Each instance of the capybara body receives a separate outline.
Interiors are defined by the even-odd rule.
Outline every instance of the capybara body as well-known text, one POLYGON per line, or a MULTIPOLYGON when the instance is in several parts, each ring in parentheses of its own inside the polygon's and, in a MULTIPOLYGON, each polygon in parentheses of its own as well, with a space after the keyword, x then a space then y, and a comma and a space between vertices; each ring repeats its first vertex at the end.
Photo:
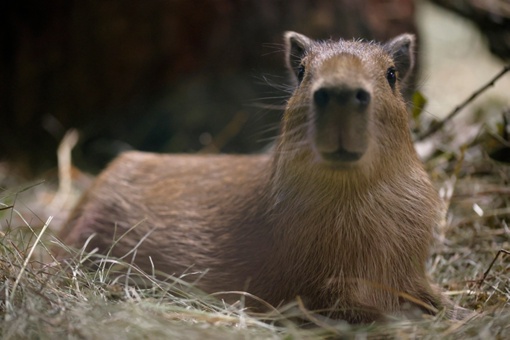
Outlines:
POLYGON ((367 322, 402 313, 410 304, 430 314, 441 307, 442 296, 432 288, 427 277, 425 265, 432 239, 432 232, 441 217, 441 203, 414 149, 408 127, 408 116, 401 92, 413 64, 413 36, 402 35, 383 45, 358 41, 314 41, 297 33, 289 32, 285 35, 288 66, 296 85, 285 111, 279 136, 272 151, 263 155, 161 155, 131 151, 120 156, 101 174, 74 211, 61 235, 67 244, 81 248, 90 237, 87 248, 120 257, 136 249, 135 263, 149 273, 157 271, 184 277, 207 292, 230 291, 246 291, 276 306, 300 298, 310 310, 326 310, 328 315, 352 322, 367 322))

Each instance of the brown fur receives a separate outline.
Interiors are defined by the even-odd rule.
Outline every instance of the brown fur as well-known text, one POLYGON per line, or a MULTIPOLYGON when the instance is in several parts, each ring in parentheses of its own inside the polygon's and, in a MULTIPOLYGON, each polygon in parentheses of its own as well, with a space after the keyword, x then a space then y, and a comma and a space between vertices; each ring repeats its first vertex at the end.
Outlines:
MULTIPOLYGON (((62 234, 65 243, 79 247, 94 233, 89 246, 106 254, 115 240, 133 226, 138 225, 115 245, 111 254, 120 257, 129 252, 149 233, 137 249, 135 263, 148 272, 152 271, 151 257, 157 270, 178 275, 187 272, 204 272, 197 285, 206 291, 245 290, 275 305, 302 297, 309 309, 335 309, 333 316, 353 322, 376 320, 387 314, 401 314, 406 301, 441 308, 441 295, 432 289, 426 276, 425 264, 432 239, 432 230, 441 218, 441 203, 414 150, 409 132, 406 107, 399 90, 413 64, 412 48, 414 37, 405 34, 384 45, 353 41, 317 42, 290 31, 286 36, 288 65, 297 80, 300 67, 304 67, 304 76, 288 102, 277 143, 271 154, 247 156, 213 155, 160 155, 137 152, 124 153, 102 173, 78 206, 62 234), (348 161, 335 158, 339 150, 360 154, 360 160, 348 161), (361 89, 369 94, 369 103, 363 106, 351 96, 361 89), (386 77, 390 67, 395 67, 399 78, 393 89, 386 77), (321 108, 313 95, 320 89, 330 91, 321 108)), ((192 282, 199 274, 185 276, 192 282)))

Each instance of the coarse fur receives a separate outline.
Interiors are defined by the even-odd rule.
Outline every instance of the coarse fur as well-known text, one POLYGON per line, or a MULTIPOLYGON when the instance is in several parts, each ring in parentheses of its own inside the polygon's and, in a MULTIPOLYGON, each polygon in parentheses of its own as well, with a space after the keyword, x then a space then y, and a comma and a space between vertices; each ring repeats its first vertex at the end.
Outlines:
POLYGON ((358 41, 314 41, 298 33, 287 32, 285 36, 288 67, 297 86, 287 105, 276 145, 268 155, 161 155, 131 151, 118 157, 99 177, 78 205, 61 234, 65 243, 80 248, 92 234, 88 248, 120 257, 137 247, 135 263, 150 274, 155 269, 169 274, 182 275, 207 292, 245 290, 276 306, 301 297, 308 309, 326 310, 325 314, 352 322, 367 322, 383 319, 385 315, 405 314, 409 305, 431 314, 441 308, 446 300, 428 282, 425 265, 432 239, 433 228, 440 222, 442 205, 414 149, 409 131, 406 107, 400 91, 413 65, 413 35, 402 35, 383 45, 358 41))

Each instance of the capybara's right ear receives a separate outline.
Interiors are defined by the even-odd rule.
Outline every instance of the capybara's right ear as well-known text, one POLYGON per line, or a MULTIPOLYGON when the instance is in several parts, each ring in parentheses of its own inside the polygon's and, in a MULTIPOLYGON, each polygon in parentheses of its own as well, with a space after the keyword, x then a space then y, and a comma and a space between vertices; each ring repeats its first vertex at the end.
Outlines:
POLYGON ((286 58, 287 66, 296 81, 298 80, 299 67, 303 58, 306 54, 306 52, 311 44, 312 40, 304 35, 295 32, 289 31, 285 32, 284 39, 285 37, 286 58))

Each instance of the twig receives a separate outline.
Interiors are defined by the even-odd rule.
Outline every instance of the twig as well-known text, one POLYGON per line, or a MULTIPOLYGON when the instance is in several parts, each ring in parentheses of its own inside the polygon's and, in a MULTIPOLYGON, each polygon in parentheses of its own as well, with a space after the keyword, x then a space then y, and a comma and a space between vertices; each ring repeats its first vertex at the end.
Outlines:
POLYGON ((417 137, 417 141, 421 141, 427 138, 439 130, 450 120, 456 115, 471 102, 482 93, 490 87, 494 85, 496 81, 500 78, 506 73, 510 71, 510 65, 507 65, 495 76, 486 84, 475 92, 463 102, 459 105, 452 111, 441 121, 431 124, 430 128, 422 134, 417 137))
POLYGON ((40 241, 42 236, 50 224, 53 217, 51 216, 50 216, 44 225, 41 231, 37 236, 36 240, 32 246, 27 256, 26 257, 22 267, 14 284, 12 289, 11 296, 14 297, 15 293, 23 274, 26 269, 28 264, 35 249, 40 241))
POLYGON ((492 261, 488 268, 484 273, 478 284, 478 289, 480 289, 483 283, 486 279, 495 262, 499 257, 502 253, 508 255, 510 255, 510 251, 504 250, 505 249, 500 249, 492 261))
POLYGON ((276 313, 277 315, 281 315, 277 309, 268 302, 257 296, 243 291, 220 291, 214 293, 208 294, 210 295, 214 297, 214 296, 218 296, 230 294, 240 295, 241 296, 248 297, 256 301, 261 304, 267 308, 272 312, 276 313))
POLYGON ((68 199, 71 195, 72 189, 72 171, 73 169, 71 157, 71 152, 76 145, 79 139, 79 135, 77 131, 72 129, 67 131, 63 139, 58 148, 57 156, 58 158, 58 164, 59 184, 58 189, 51 202, 50 206, 60 211, 68 199))
POLYGON ((316 317, 305 307, 303 302, 300 296, 297 296, 296 298, 298 305, 299 310, 303 313, 306 318, 311 321, 318 326, 329 331, 330 332, 334 334, 339 334, 339 330, 334 328, 332 326, 316 317))

